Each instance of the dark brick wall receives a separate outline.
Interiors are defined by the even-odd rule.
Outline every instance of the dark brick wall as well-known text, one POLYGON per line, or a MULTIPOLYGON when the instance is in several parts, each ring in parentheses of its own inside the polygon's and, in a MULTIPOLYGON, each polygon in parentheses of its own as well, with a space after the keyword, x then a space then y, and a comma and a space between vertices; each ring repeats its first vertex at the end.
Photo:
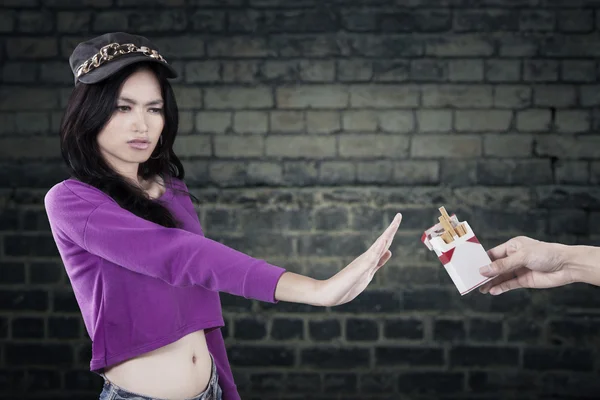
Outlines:
POLYGON ((284 303, 274 306, 223 295, 227 344, 239 387, 244 399, 482 399, 597 398, 600 391, 600 290, 583 285, 540 291, 517 291, 495 298, 474 293, 461 298, 436 258, 419 242, 421 231, 431 225, 441 204, 471 223, 487 248, 518 234, 567 243, 597 244, 600 233, 600 160, 599 111, 600 2, 592 0, 372 0, 368 1, 264 0, 1 0, 0 19, 0 398, 93 399, 100 393, 101 381, 88 371, 91 344, 50 234, 42 203, 46 189, 65 177, 58 151, 57 126, 73 81, 66 59, 77 42, 108 31, 123 30, 147 35, 182 74, 175 84, 181 111, 181 133, 176 149, 186 164, 189 187, 202 199, 199 215, 208 235, 248 253, 314 277, 329 277, 362 251, 398 210, 405 218, 392 249, 395 256, 377 276, 370 289, 353 302, 330 310, 284 303))

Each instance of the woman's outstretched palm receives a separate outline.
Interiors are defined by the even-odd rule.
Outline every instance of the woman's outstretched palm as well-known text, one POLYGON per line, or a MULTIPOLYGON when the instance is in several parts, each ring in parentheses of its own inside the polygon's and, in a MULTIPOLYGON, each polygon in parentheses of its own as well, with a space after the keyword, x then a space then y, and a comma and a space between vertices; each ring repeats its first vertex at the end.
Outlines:
POLYGON ((347 266, 332 277, 326 280, 320 282, 320 289, 326 306, 334 306, 343 304, 352 300, 365 290, 376 272, 380 268, 390 259, 391 255, 389 248, 401 222, 402 216, 398 213, 391 224, 373 244, 367 251, 363 253, 347 266))

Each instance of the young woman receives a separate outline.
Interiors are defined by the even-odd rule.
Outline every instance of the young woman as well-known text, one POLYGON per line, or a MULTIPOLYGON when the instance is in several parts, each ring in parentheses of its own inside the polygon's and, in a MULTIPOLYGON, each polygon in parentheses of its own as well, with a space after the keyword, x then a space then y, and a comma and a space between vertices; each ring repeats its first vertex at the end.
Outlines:
POLYGON ((267 302, 287 301, 322 306, 335 306, 352 300, 364 290, 377 270, 390 259, 389 247, 400 223, 400 214, 369 249, 330 279, 318 280, 296 274, 239 252, 204 236, 185 183, 183 166, 173 151, 178 122, 178 110, 168 78, 176 76, 175 72, 147 39, 123 33, 103 35, 78 45, 70 59, 76 82, 63 118, 60 134, 62 154, 72 177, 50 188, 44 200, 53 235, 70 280, 92 343, 91 370, 106 379, 100 399, 239 399, 220 329, 224 325, 219 300, 219 291, 267 302))

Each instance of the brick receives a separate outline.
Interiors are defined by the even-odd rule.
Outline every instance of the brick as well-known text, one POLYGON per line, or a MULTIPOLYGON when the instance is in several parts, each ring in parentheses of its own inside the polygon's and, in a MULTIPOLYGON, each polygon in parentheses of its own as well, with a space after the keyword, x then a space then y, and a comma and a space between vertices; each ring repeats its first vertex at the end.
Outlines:
POLYGON ((536 56, 540 46, 535 37, 508 33, 496 35, 497 44, 498 48, 497 55, 501 57, 532 57, 536 56))
POLYGON ((517 318, 512 318, 507 321, 507 338, 508 342, 523 342, 534 343, 538 342, 542 332, 542 329, 538 321, 532 321, 528 319, 525 320, 517 318))
POLYGON ((577 101, 577 94, 574 86, 564 85, 551 85, 546 86, 536 86, 534 89, 534 104, 538 106, 559 107, 571 107, 575 105, 577 101))
POLYGON ((530 106, 532 103, 532 90, 530 87, 522 85, 503 85, 494 87, 494 99, 493 104, 495 108, 524 108, 530 106))
POLYGON ((440 167, 437 161, 412 161, 399 161, 394 163, 393 176, 392 181, 399 184, 425 185, 432 184, 440 183, 440 167))
POLYGON ((519 18, 519 25, 520 31, 553 31, 556 26, 556 16, 553 11, 545 10, 526 10, 521 10, 519 18))
POLYGON ((484 136, 483 141, 484 155, 494 157, 510 157, 514 158, 523 157, 531 157, 533 154, 533 137, 525 134, 493 134, 484 136))
POLYGON ((444 60, 432 59, 417 59, 410 62, 410 81, 446 81, 448 78, 448 62, 444 60))
POLYGON ((268 60, 261 64, 260 71, 266 80, 270 80, 280 82, 293 82, 300 81, 301 68, 299 60, 268 60))
POLYGON ((455 366, 482 367, 503 366, 517 366, 519 362, 519 351, 517 348, 507 347, 472 346, 455 346, 450 351, 450 365, 455 366))
POLYGON ((217 61, 192 61, 185 64, 185 78, 186 82, 193 83, 204 82, 202 83, 211 82, 217 82, 221 80, 221 64, 217 61))
POLYGON ((477 157, 482 154, 482 147, 481 138, 476 135, 455 135, 451 136, 430 134, 430 135, 413 136, 410 153, 411 157, 433 157, 452 158, 477 157))
POLYGON ((435 320, 433 328, 433 337, 436 342, 451 341, 464 341, 466 337, 466 329, 463 320, 435 320))
POLYGON ((214 138, 215 152, 216 157, 258 157, 263 155, 264 151, 264 138, 260 136, 238 136, 228 135, 226 136, 217 136, 214 138))
POLYGON ((390 346, 382 347, 375 347, 375 362, 377 366, 396 366, 400 365, 421 366, 440 366, 444 364, 444 352, 442 348, 422 347, 388 347, 390 346))
MULTIPOLYGON (((522 371, 470 371, 469 374, 468 384, 471 389, 478 393, 497 393, 509 391, 514 392, 523 392, 537 386, 539 377, 534 373, 522 371)), ((549 387, 544 384, 545 388, 549 387)))
POLYGON ((129 14, 129 24, 131 29, 137 32, 175 32, 185 30, 187 23, 187 18, 186 11, 181 9, 169 9, 157 11, 153 10, 148 10, 136 9, 129 14))
POLYGON ((6 53, 9 59, 42 59, 58 56, 58 47, 57 40, 53 38, 23 37, 12 37, 5 40, 6 53))
POLYGON ((95 8, 108 7, 113 5, 113 0, 81 0, 75 3, 71 1, 67 0, 44 0, 43 2, 45 6, 52 8, 82 8, 91 7, 95 8))
POLYGON ((196 119, 195 124, 197 132, 220 133, 224 133, 232 129, 233 123, 232 112, 216 111, 201 111, 196 114, 196 119))
POLYGON ((44 311, 48 310, 49 303, 48 302, 48 292, 41 290, 0 290, 0 309, 3 311, 10 311, 14 312, 15 310, 26 311, 44 311))
POLYGON ((332 82, 335 78, 335 65, 333 61, 309 60, 301 60, 299 63, 299 71, 301 80, 308 82, 332 82))
POLYGON ((56 263, 36 262, 31 264, 29 269, 30 273, 30 282, 35 284, 36 283, 60 283, 64 274, 64 267, 60 264, 56 263))
POLYGON ((330 162, 321 162, 319 172, 319 181, 323 183, 349 183, 354 181, 355 177, 355 168, 353 163, 341 161, 332 161, 330 162))
POLYGON ((64 62, 46 62, 41 65, 40 72, 40 81, 47 83, 55 83, 72 84, 73 80, 73 75, 71 70, 68 64, 64 62))
POLYGON ((263 16, 262 12, 254 10, 248 9, 242 10, 231 10, 228 14, 228 31, 238 33, 252 33, 257 31, 260 27, 261 19, 263 16))
POLYGON ((551 122, 552 118, 550 110, 544 109, 527 109, 529 110, 518 111, 516 115, 516 127, 518 131, 529 132, 545 132, 551 130, 551 122))
POLYGON ((314 185, 318 179, 318 168, 316 162, 296 161, 284 162, 283 179, 288 184, 298 186, 303 186, 314 185))
POLYGON ((479 162, 477 171, 478 183, 485 185, 523 185, 546 184, 551 184, 553 180, 552 173, 552 168, 549 160, 539 160, 535 159, 529 160, 516 160, 504 159, 498 160, 490 159, 490 160, 479 162))
POLYGON ((525 60, 523 67, 524 73, 523 78, 525 81, 538 82, 550 82, 558 80, 559 63, 555 60, 525 60))
POLYGON ((382 82, 400 82, 407 81, 409 77, 410 67, 410 62, 407 60, 396 59, 398 60, 387 60, 377 59, 373 61, 373 81, 382 82))
MULTIPOLYGON (((298 34, 294 35, 270 35, 268 39, 268 47, 271 56, 277 55, 285 58, 294 57, 302 58, 309 57, 329 57, 345 55, 348 53, 335 37, 330 35, 305 35, 298 34)), ((357 44, 357 53, 361 56, 363 51, 357 44)))
POLYGON ((185 4, 185 0, 152 0, 148 1, 140 0, 116 0, 117 5, 126 7, 139 6, 167 6, 176 7, 181 6, 185 4))
POLYGON ((337 26, 336 17, 331 13, 323 10, 306 8, 307 9, 290 10, 264 11, 261 20, 260 28, 269 32, 288 32, 292 33, 315 32, 326 32, 330 31, 337 26))
POLYGON ((91 22, 91 12, 87 11, 82 12, 78 11, 59 11, 57 14, 57 28, 58 32, 73 33, 77 33, 86 32, 90 30, 91 22))
POLYGON ((33 63, 25 62, 7 62, 0 68, 1 74, 1 78, 3 82, 18 83, 30 83, 35 81, 36 77, 37 65, 33 63))
POLYGON ((308 326, 309 334, 312 340, 321 341, 327 341, 341 336, 341 330, 340 321, 333 319, 324 319, 326 320, 312 321, 308 321, 308 326))
POLYGON ((391 339, 401 339, 418 340, 423 338, 424 334, 424 325, 422 321, 417 319, 386 319, 384 322, 384 326, 383 333, 386 338, 391 339))
POLYGON ((66 367, 72 365, 74 359, 72 346, 68 344, 61 344, 47 343, 43 344, 21 343, 12 343, 5 346, 5 356, 7 361, 10 365, 17 366, 39 365, 48 366, 59 366, 66 367))
POLYGON ((378 290, 372 290, 364 292, 358 297, 351 302, 338 306, 340 312, 357 313, 388 313, 395 309, 397 310, 400 305, 400 300, 398 294, 392 291, 378 290))
MULTIPOLYGON (((558 209, 562 208, 567 209, 588 208, 592 210, 599 210, 598 193, 595 187, 588 187, 584 189, 579 187, 566 187, 564 186, 560 188, 554 187, 544 187, 536 189, 536 195, 539 197, 536 203, 545 208, 558 209)), ((557 293, 558 297, 552 299, 553 304, 558 304, 570 307, 588 308, 597 305, 594 300, 587 303, 582 301, 580 297, 573 296, 573 292, 568 291, 557 293)))
POLYGON ((301 319, 275 318, 272 323, 270 337, 276 340, 304 339, 303 326, 303 320, 301 319))
POLYGON ((301 86, 286 86, 276 88, 276 99, 278 108, 337 108, 346 107, 348 103, 348 88, 340 85, 305 85, 301 86))
POLYGON ((448 110, 417 110, 416 114, 418 129, 419 132, 446 132, 452 130, 452 111, 448 110))
POLYGON ((346 320, 346 336, 347 340, 352 341, 372 341, 377 339, 379 335, 379 331, 377 321, 366 319, 350 318, 346 320))
POLYGON ((237 58, 252 57, 272 57, 277 54, 269 47, 265 39, 241 36, 236 36, 234 37, 216 38, 207 43, 207 54, 211 57, 237 58))
POLYGON ((484 75, 483 60, 451 60, 449 63, 449 79, 453 82, 472 82, 483 81, 484 75))
POLYGON ((54 26, 54 19, 52 14, 48 11, 22 11, 17 15, 18 25, 18 31, 26 33, 47 33, 53 30, 54 26))
POLYGON ((483 319, 472 319, 469 324, 469 339, 477 341, 498 341, 502 340, 503 336, 503 325, 502 321, 489 320, 483 319))
POLYGON ((562 60, 561 63, 561 80, 569 82, 592 82, 596 80, 596 70, 594 61, 576 60, 562 60))
POLYGON ((257 366, 274 366, 278 367, 291 366, 295 364, 295 358, 294 351, 283 347, 270 346, 256 347, 237 345, 232 345, 228 350, 228 358, 232 365, 242 367, 257 366))
POLYGON ((600 85, 594 84, 589 85, 582 85, 580 88, 580 99, 581 105, 585 107, 590 106, 600 106, 600 85))
POLYGON ((305 129, 304 124, 304 113, 295 111, 274 111, 270 113, 270 131, 275 132, 304 132, 305 129))
POLYGON ((417 87, 412 85, 352 85, 350 88, 350 107, 369 107, 384 108, 407 107, 416 107, 419 102, 419 93, 417 87))
MULTIPOLYGON (((25 283, 25 268, 24 264, 20 263, 6 263, 4 262, 0 264, 0 284, 12 284, 25 283)), ((18 222, 14 216, 13 218, 14 220, 9 223, 7 216, 1 214, 0 221, 5 229, 10 228, 10 225, 13 225, 14 229, 18 229, 18 222)), ((14 212, 9 214, 17 216, 14 212)))
POLYGON ((455 129, 459 131, 506 131, 510 126, 512 118, 512 112, 503 110, 457 110, 455 113, 455 129))
POLYGON ((433 393, 439 396, 445 395, 451 393, 457 394, 465 391, 464 388, 464 373, 458 372, 447 372, 429 371, 427 372, 401 372, 398 377, 397 384, 400 392, 412 395, 430 395, 433 393))
POLYGON ((254 111, 238 111, 234 113, 233 122, 234 131, 238 133, 266 133, 268 130, 268 113, 264 112, 254 111))
POLYGON ((193 87, 180 85, 172 85, 173 89, 177 102, 178 108, 182 110, 202 108, 203 104, 202 92, 200 88, 193 87))
POLYGON ((74 339, 80 337, 80 317, 63 317, 55 316, 48 319, 48 338, 65 339, 74 339))
POLYGON ((0 113, 0 135, 15 136, 29 135, 39 133, 47 133, 50 129, 48 113, 43 112, 14 112, 10 113, 0 113))
POLYGON ((492 87, 487 85, 467 86, 469 85, 422 85, 422 105, 428 107, 438 107, 461 108, 465 107, 478 108, 484 108, 492 106, 492 87))
POLYGON ((555 165, 555 181, 559 184, 586 184, 590 179, 589 167, 588 162, 582 161, 558 161, 555 165))
POLYGON ((339 137, 339 148, 340 156, 345 157, 355 157, 359 158, 368 157, 406 157, 408 153, 410 138, 405 136, 373 134, 348 134, 339 137))
POLYGON ((594 12, 590 9, 585 10, 567 10, 559 11, 557 16, 558 24, 558 30, 562 32, 589 32, 594 30, 594 12))
POLYGON ((492 82, 510 82, 519 81, 521 78, 521 63, 517 60, 485 60, 485 80, 492 82))
POLYGON ((315 210, 315 230, 326 230, 328 231, 344 229, 348 227, 348 220, 349 218, 347 209, 343 207, 326 207, 315 210))
POLYGON ((261 162, 249 162, 247 166, 247 181, 249 184, 260 185, 280 185, 284 182, 283 177, 283 168, 279 163, 261 162))
POLYGON ((227 61, 221 62, 222 70, 222 78, 224 82, 254 82, 259 80, 259 64, 255 61, 241 60, 243 61, 227 61))
POLYGON ((376 161, 364 161, 357 164, 357 181, 361 183, 386 183, 391 180, 393 171, 393 165, 391 161, 381 160, 376 161))
POLYGON ((300 365, 306 367, 317 367, 320 369, 330 369, 349 368, 368 367, 370 360, 369 350, 364 348, 339 348, 327 347, 325 348, 322 347, 318 348, 306 348, 300 350, 300 365))
POLYGON ((248 318, 242 318, 244 319, 234 320, 234 336, 236 339, 249 340, 257 340, 262 339, 266 337, 266 326, 264 322, 260 320, 248 318))
POLYGON ((13 160, 20 159, 39 159, 60 158, 60 149, 56 147, 56 139, 52 137, 31 137, 27 138, 12 138, 0 139, 0 157, 13 160))
POLYGON ((334 156, 336 151, 335 138, 324 136, 315 137, 291 135, 273 135, 266 138, 266 155, 270 156, 289 157, 298 157, 317 158, 330 157, 334 156))
POLYGON ((336 63, 336 75, 338 80, 344 82, 353 82, 368 81, 372 79, 374 75, 373 66, 371 60, 355 59, 351 59, 349 60, 338 60, 336 63))
POLYGON ((332 133, 337 131, 341 129, 341 121, 340 114, 335 111, 306 111, 306 115, 307 133, 332 133))
POLYGON ((217 88, 208 88, 204 89, 206 107, 215 109, 232 108, 236 109, 253 108, 269 108, 274 105, 272 93, 269 88, 261 87, 246 88, 244 87, 219 87, 217 88))
MULTIPOLYGON (((95 14, 94 18, 93 27, 94 32, 125 31, 129 30, 129 22, 128 15, 120 11, 103 11, 95 14)), ((157 45, 161 51, 161 55, 164 49, 159 45, 157 45)))
POLYGON ((347 111, 342 114, 342 125, 344 130, 349 131, 375 131, 380 130, 390 132, 411 132, 414 128, 414 120, 411 112, 407 111, 386 111, 380 112, 368 110, 358 110, 356 111, 347 111))
POLYGON ((196 31, 206 33, 212 33, 223 32, 225 29, 225 13, 223 12, 212 10, 208 11, 202 10, 195 10, 189 17, 189 22, 193 31, 196 31))
POLYGON ((457 34, 437 37, 425 43, 425 55, 429 56, 450 57, 491 56, 494 52, 494 45, 493 41, 482 37, 481 35, 468 33, 466 34, 457 34))
POLYGON ((350 394, 357 393, 357 389, 358 379, 357 374, 351 373, 325 373, 323 379, 323 391, 326 393, 343 393, 350 394))
POLYGON ((15 24, 15 19, 16 13, 12 10, 3 10, 1 11, 0 12, 0 32, 11 32, 14 30, 15 24))
POLYGON ((524 349, 523 358, 523 368, 527 370, 535 370, 539 371, 556 370, 583 371, 592 371, 594 359, 591 353, 583 349, 567 348, 562 348, 558 349, 552 348, 539 348, 529 347, 524 349))
POLYGON ((180 35, 176 36, 172 36, 154 39, 152 41, 160 50, 161 54, 170 62, 174 59, 185 59, 189 58, 194 59, 204 56, 206 54, 205 49, 205 41, 201 38, 197 36, 187 35, 180 35))
POLYGON ((555 124, 555 128, 557 132, 573 133, 590 131, 591 125, 591 118, 590 113, 586 110, 558 110, 556 113, 555 124))
POLYGON ((555 235, 560 234, 587 235, 589 234, 589 225, 587 212, 582 210, 560 210, 560 212, 554 212, 549 215, 548 228, 548 232, 555 235))
POLYGON ((185 136, 181 136, 177 138, 174 144, 174 150, 177 155, 182 157, 208 156, 212 155, 211 142, 210 136, 202 135, 189 135, 185 136))
POLYGON ((518 30, 518 13, 514 11, 510 10, 456 10, 454 14, 454 20, 453 27, 456 32, 486 32, 509 31, 514 31, 518 30))

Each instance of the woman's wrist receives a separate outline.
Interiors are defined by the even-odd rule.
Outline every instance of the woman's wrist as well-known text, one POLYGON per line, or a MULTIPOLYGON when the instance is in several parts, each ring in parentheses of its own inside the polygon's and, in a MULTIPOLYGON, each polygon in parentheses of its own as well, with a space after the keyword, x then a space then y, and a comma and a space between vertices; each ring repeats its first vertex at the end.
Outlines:
POLYGON ((575 282, 587 283, 600 286, 600 248, 591 246, 575 245, 571 246, 565 245, 559 245, 562 247, 558 250, 564 258, 563 259, 563 266, 565 270, 570 271, 575 282))
POLYGON ((282 275, 277 284, 275 291, 275 300, 282 301, 306 304, 316 306, 322 306, 322 300, 321 281, 316 279, 287 271, 282 275))

